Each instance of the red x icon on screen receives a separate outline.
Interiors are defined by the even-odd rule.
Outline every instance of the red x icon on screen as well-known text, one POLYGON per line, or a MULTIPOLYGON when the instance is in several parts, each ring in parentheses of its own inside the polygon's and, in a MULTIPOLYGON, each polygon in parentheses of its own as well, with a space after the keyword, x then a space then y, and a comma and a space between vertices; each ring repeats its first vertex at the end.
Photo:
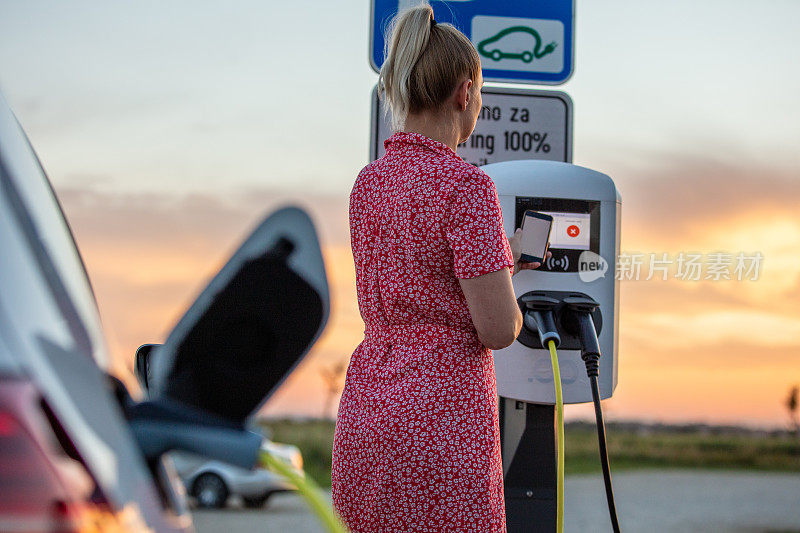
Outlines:
POLYGON ((576 237, 579 235, 580 231, 579 227, 576 225, 570 225, 567 229, 567 234, 571 237, 576 237))

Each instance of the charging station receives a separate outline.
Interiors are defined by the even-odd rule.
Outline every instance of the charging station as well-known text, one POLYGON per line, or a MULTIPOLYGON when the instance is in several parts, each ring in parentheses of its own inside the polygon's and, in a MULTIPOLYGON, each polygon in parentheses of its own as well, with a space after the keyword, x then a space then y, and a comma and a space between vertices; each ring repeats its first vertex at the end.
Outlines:
MULTIPOLYGON (((495 368, 500 404, 500 418, 508 532, 556 531, 555 409, 556 397, 551 355, 543 341, 541 310, 546 308, 552 331, 560 344, 558 354, 564 403, 593 402, 593 388, 602 400, 611 397, 617 384, 618 319, 619 301, 618 281, 615 277, 615 261, 619 254, 621 198, 611 178, 604 174, 572 164, 548 161, 521 160, 490 164, 481 168, 494 180, 500 201, 506 233, 510 235, 520 226, 524 212, 529 209, 554 216, 549 249, 553 255, 538 269, 519 272, 513 279, 514 290, 524 317, 524 326, 517 340, 507 348, 494 351, 495 368), (595 349, 585 347, 586 330, 595 340, 595 349), (596 353, 593 363, 587 362, 587 352, 596 353), (594 382, 587 375, 591 364, 596 378, 594 382), (575 317, 581 317, 582 330, 575 317)), ((607 490, 611 479, 607 475, 607 490)))

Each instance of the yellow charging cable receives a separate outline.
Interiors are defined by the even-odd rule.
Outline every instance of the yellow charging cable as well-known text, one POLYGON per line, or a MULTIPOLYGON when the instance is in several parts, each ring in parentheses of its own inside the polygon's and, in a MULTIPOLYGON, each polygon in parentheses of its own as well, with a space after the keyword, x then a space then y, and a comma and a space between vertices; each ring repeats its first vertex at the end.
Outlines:
POLYGON ((564 433, 563 404, 561 380, 555 342, 551 339, 548 343, 551 359, 555 387, 556 403, 557 433, 557 533, 563 533, 564 499, 564 433))
POLYGON ((285 477, 295 485, 310 507, 329 532, 334 533, 348 533, 348 529, 344 525, 332 507, 328 502, 316 484, 307 476, 303 477, 282 461, 276 458, 266 451, 261 451, 260 456, 260 462, 263 467, 270 469, 285 477))

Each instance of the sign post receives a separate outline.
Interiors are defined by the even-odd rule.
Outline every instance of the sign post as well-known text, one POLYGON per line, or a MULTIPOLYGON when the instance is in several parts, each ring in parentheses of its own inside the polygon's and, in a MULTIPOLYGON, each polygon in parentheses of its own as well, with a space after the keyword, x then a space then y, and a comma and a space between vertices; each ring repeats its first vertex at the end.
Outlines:
MULTIPOLYGON (((430 0, 437 22, 451 23, 469 37, 478 51, 482 62, 483 76, 486 81, 538 84, 562 84, 572 75, 573 67, 575 1, 571 0, 481 0, 452 1, 430 0)), ((385 32, 395 14, 399 11, 416 4, 415 0, 373 0, 370 33, 370 64, 377 73, 384 60, 385 32)))

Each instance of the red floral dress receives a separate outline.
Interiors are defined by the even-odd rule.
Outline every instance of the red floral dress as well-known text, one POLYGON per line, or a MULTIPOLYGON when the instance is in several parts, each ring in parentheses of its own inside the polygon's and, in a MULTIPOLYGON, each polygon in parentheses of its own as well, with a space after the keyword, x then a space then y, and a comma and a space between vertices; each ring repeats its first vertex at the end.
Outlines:
POLYGON ((457 278, 470 278, 513 266, 511 251, 503 229, 501 212, 494 184, 484 172, 460 159, 448 146, 416 133, 395 133, 386 143, 386 155, 361 170, 350 196, 351 243, 355 261, 359 308, 365 324, 365 338, 352 355, 338 412, 333 451, 332 484, 333 504, 352 532, 505 532, 505 519, 496 386, 492 355, 479 341, 457 278))

